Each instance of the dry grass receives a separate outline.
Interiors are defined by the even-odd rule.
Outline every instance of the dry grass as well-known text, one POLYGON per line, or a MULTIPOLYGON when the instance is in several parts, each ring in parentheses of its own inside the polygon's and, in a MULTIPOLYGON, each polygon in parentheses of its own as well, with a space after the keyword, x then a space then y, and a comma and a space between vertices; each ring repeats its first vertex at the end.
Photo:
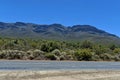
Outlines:
POLYGON ((0 80, 120 80, 120 71, 102 71, 91 70, 87 71, 0 71, 0 80))

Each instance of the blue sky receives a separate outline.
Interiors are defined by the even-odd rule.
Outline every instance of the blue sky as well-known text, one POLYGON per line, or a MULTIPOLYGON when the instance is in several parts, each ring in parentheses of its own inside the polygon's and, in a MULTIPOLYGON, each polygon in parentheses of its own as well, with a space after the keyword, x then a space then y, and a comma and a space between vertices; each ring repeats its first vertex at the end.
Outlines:
POLYGON ((120 29, 119 25, 120 21, 120 0, 0 0, 0 21, 3 22, 16 22, 20 21, 23 22, 27 22, 41 24, 46 24, 59 23, 64 25, 69 26, 77 24, 82 24, 80 25, 87 24, 92 25, 97 27, 98 28, 106 31, 117 35, 120 36, 120 29))

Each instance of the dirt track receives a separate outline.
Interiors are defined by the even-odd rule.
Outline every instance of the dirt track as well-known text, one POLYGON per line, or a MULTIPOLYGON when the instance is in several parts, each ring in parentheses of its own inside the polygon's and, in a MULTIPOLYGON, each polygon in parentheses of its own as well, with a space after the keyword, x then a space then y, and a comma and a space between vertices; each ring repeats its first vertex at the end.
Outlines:
POLYGON ((120 80, 120 71, 99 71, 93 70, 89 70, 87 71, 0 71, 0 80, 120 80))

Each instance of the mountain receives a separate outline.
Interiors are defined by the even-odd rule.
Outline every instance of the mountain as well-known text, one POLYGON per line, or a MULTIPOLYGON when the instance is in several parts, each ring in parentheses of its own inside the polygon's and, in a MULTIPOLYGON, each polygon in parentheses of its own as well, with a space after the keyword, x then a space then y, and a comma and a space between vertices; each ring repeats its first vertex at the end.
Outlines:
POLYGON ((0 22, 0 36, 3 37, 8 37, 12 38, 10 37, 19 38, 34 38, 47 39, 64 40, 74 40, 76 41, 89 40, 97 42, 101 42, 108 43, 108 42, 113 43, 119 43, 120 45, 120 38, 117 36, 96 28, 96 27, 88 25, 77 25, 66 27, 68 26, 64 26, 60 24, 43 25, 36 24, 30 23, 19 22, 13 23, 8 23, 0 22))

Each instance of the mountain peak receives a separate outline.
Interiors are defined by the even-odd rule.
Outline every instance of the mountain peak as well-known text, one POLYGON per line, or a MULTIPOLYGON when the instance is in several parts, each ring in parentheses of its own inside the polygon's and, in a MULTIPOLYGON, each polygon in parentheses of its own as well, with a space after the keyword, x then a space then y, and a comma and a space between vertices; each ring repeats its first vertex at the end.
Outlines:
POLYGON ((50 26, 60 27, 64 25, 61 24, 56 23, 52 24, 50 26))
POLYGON ((20 26, 24 26, 28 23, 21 22, 17 22, 15 23, 13 24, 15 25, 20 26))

